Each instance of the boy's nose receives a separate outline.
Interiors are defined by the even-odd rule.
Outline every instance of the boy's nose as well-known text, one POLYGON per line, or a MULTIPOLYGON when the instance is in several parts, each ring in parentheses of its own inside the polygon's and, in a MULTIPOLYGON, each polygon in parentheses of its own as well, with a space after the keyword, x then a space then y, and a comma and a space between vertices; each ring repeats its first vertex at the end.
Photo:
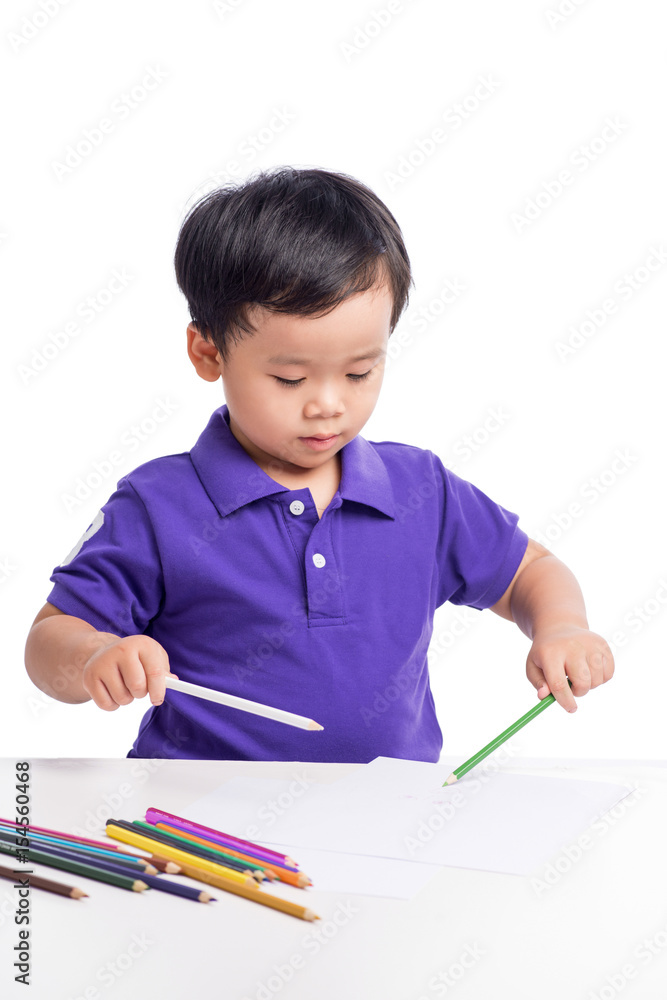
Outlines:
POLYGON ((319 391, 306 403, 305 410, 305 415, 309 418, 316 418, 329 419, 341 415, 345 409, 343 401, 338 394, 333 389, 328 391, 324 390, 319 391))

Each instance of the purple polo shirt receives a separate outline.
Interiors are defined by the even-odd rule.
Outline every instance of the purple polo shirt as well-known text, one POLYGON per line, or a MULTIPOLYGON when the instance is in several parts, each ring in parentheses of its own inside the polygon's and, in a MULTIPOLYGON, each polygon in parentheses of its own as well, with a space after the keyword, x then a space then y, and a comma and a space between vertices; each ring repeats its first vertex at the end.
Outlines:
POLYGON ((308 489, 288 490, 264 473, 230 432, 226 404, 215 411, 192 451, 151 460, 126 475, 66 561, 51 576, 54 586, 47 600, 62 611, 119 636, 144 633, 159 642, 168 653, 172 671, 182 679, 313 718, 324 727, 323 732, 303 730, 169 690, 162 705, 147 710, 129 757, 370 762, 377 755, 436 762, 443 744, 429 683, 427 656, 435 609, 447 601, 480 609, 493 605, 509 586, 528 542, 514 515, 444 467, 435 453, 405 444, 368 441, 358 435, 342 449, 341 485, 320 520, 308 489))

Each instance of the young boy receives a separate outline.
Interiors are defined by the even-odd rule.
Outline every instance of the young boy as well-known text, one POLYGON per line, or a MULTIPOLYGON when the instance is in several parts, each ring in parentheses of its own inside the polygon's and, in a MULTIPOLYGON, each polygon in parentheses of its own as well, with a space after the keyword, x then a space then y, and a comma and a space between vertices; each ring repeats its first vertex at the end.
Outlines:
POLYGON ((492 611, 516 623, 532 641, 526 672, 541 699, 551 691, 564 709, 613 674, 613 657, 605 639, 589 631, 580 589, 569 569, 517 527, 518 518, 448 470, 433 452, 394 442, 371 443, 359 435, 379 399, 388 340, 408 300, 410 264, 396 219, 370 190, 349 176, 313 169, 275 168, 241 184, 218 189, 194 206, 181 229, 174 259, 178 283, 189 303, 188 354, 200 378, 223 382, 226 404, 217 409, 191 451, 151 460, 124 477, 73 550, 51 575, 54 585, 27 638, 25 667, 36 686, 66 703, 93 701, 107 712, 150 694, 151 703, 129 756, 367 762, 379 755, 437 762, 443 742, 429 685, 427 655, 435 609, 446 601, 492 611), (165 674, 172 672, 180 678, 313 718, 325 728, 316 734, 171 691, 165 701, 165 674))

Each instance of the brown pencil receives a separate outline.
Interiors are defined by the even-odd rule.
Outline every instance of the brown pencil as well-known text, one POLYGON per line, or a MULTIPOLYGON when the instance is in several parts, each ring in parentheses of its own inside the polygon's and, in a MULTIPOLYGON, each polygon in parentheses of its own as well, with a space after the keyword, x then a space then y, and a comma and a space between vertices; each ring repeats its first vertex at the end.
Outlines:
POLYGON ((179 873, 181 870, 180 866, 175 862, 169 860, 156 855, 153 855, 148 859, 152 865, 160 871, 172 874, 179 873))
POLYGON ((88 897, 88 894, 81 889, 38 876, 29 872, 17 872, 0 865, 0 877, 16 882, 21 882, 27 879, 29 888, 37 888, 73 898, 88 897))

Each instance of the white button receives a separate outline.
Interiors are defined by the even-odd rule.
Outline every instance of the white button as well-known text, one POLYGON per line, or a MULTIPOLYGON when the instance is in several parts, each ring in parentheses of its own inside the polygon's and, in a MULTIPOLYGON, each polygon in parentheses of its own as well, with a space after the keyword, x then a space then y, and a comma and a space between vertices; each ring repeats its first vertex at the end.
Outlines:
POLYGON ((305 508, 304 503, 298 500, 294 500, 296 501, 291 502, 289 508, 292 514, 297 515, 302 514, 305 508))
POLYGON ((318 568, 324 567, 326 561, 324 556, 319 553, 315 553, 312 558, 314 565, 318 568))

